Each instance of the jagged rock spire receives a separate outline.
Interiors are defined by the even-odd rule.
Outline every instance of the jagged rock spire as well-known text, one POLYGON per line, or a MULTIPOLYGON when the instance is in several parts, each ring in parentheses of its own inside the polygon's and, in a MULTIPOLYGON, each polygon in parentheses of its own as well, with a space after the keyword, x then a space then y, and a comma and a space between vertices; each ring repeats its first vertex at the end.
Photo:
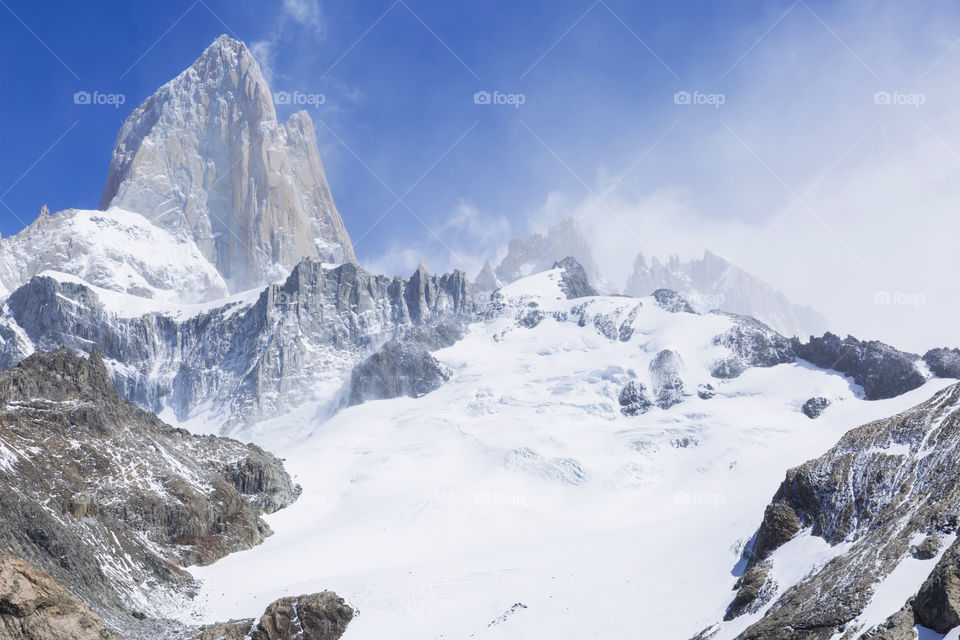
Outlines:
POLYGON ((312 121, 306 112, 295 113, 285 125, 278 122, 271 92, 254 57, 243 43, 221 35, 190 67, 142 103, 128 118, 118 135, 100 208, 117 207, 137 212, 176 235, 196 241, 205 257, 215 266, 233 291, 264 285, 305 257, 336 263, 356 261, 349 237, 332 199, 318 151, 312 121))

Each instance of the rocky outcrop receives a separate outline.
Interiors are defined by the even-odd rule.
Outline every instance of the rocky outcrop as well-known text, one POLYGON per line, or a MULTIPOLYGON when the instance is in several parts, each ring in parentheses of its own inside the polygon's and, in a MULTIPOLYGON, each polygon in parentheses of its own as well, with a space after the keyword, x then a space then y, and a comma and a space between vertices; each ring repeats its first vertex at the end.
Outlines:
MULTIPOLYGON (((942 538, 957 533, 960 507, 960 477, 955 473, 956 457, 960 451, 960 384, 938 392, 931 399, 904 413, 850 430, 827 454, 789 471, 765 513, 762 523, 744 554, 748 571, 762 563, 779 561, 770 554, 804 530, 832 545, 845 544, 831 561, 820 564, 797 584, 776 590, 775 599, 761 619, 748 627, 738 638, 745 640, 819 640, 834 637, 840 628, 848 639, 870 630, 854 622, 867 605, 879 584, 903 561, 916 562, 937 556, 942 538)), ((941 633, 960 625, 960 546, 955 542, 936 563, 929 559, 929 576, 912 599, 917 622, 941 633)), ((909 613, 894 610, 872 637, 897 638, 909 626, 909 613)))
POLYGON ((872 400, 894 397, 921 386, 926 379, 917 367, 919 356, 901 351, 879 341, 860 341, 850 335, 844 340, 829 332, 818 338, 811 338, 806 344, 794 339, 793 348, 797 356, 821 368, 835 370, 851 377, 855 383, 863 387, 866 398, 872 400))
POLYGON ((567 257, 560 261, 553 263, 552 269, 562 269, 560 287, 568 299, 573 299, 597 295, 596 290, 590 285, 587 273, 583 266, 573 257, 567 257))
POLYGON ((37 569, 22 559, 8 554, 1 554, 0 559, 0 638, 7 640, 120 640, 117 636, 105 628, 100 618, 49 575, 37 569))
POLYGON ((272 533, 260 516, 290 504, 299 494, 278 459, 256 447, 223 438, 195 436, 170 426, 119 397, 97 352, 86 360, 65 349, 29 357, 15 368, 0 372, 0 547, 13 552, 55 578, 117 628, 136 627, 139 615, 160 616, 194 590, 194 581, 182 567, 213 562, 227 554, 252 547, 272 533))
POLYGON ((115 144, 100 208, 118 207, 140 214, 177 237, 194 241, 208 261, 216 267, 233 292, 267 285, 306 257, 329 263, 356 262, 351 242, 332 198, 316 143, 316 135, 308 113, 295 113, 285 125, 278 122, 272 94, 255 59, 242 43, 222 35, 190 67, 137 107, 122 126, 115 144))
POLYGON ((619 395, 618 401, 621 407, 621 413, 626 416, 635 416, 646 412, 653 406, 653 402, 648 398, 645 385, 635 380, 631 380, 624 386, 619 395))
POLYGON ((811 419, 815 419, 821 416, 822 414, 831 403, 831 401, 827 398, 818 396, 810 398, 801 406, 801 412, 809 418, 811 419))
POLYGON ((677 313, 681 312, 690 313, 697 313, 684 297, 672 290, 666 289, 658 289, 651 294, 659 307, 671 313, 677 313))
POLYGON ((181 640, 337 640, 342 637, 356 612, 333 592, 323 592, 316 594, 284 598, 270 604, 260 618, 207 626, 194 631, 181 640))
POLYGON ((792 342, 756 319, 732 314, 723 314, 733 319, 733 325, 730 329, 714 338, 713 343, 728 348, 732 353, 714 363, 710 373, 715 377, 723 379, 735 378, 751 367, 769 367, 796 361, 792 342))
POLYGON ((408 280, 375 276, 349 263, 332 269, 311 260, 303 260, 283 283, 268 286, 253 303, 233 303, 183 318, 158 312, 134 316, 104 304, 97 292, 81 283, 44 276, 35 277, 6 300, 7 316, 0 318, 0 337, 10 335, 12 339, 0 345, 0 362, 16 363, 20 354, 57 349, 63 345, 80 352, 100 351, 110 369, 114 383, 124 397, 153 412, 171 410, 180 420, 195 417, 199 406, 228 428, 284 413, 326 388, 334 407, 339 383, 346 384, 353 368, 405 328, 472 319, 475 305, 462 272, 435 276, 421 268, 408 280))
POLYGON ((669 349, 665 349, 659 352, 650 364, 650 373, 655 401, 658 407, 665 409, 682 402, 684 393, 684 383, 682 377, 684 366, 683 361, 679 354, 669 349))
POLYGON ((923 360, 934 375, 944 378, 960 378, 960 349, 939 348, 929 350, 923 357, 923 360))
POLYGON ((410 328, 386 343, 380 349, 354 368, 351 377, 348 405, 352 406, 371 400, 394 398, 404 396, 419 397, 437 389, 450 378, 452 371, 431 355, 430 351, 450 346, 463 337, 460 327, 454 324, 442 323, 436 326, 419 326, 410 328))
POLYGON ((918 623, 939 633, 945 634, 960 625, 960 544, 954 542, 943 555, 923 584, 915 597, 913 609, 918 623))
POLYGON ((753 565, 740 577, 735 585, 737 592, 723 619, 729 621, 743 614, 756 612, 768 602, 775 590, 775 586, 768 579, 772 566, 772 562, 764 561, 753 565))

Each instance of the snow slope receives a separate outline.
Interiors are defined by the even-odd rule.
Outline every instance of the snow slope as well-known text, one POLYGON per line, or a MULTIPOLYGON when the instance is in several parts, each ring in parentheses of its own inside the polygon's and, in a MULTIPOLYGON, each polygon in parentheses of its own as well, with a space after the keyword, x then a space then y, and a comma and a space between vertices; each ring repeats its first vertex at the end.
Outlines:
MULTIPOLYGON (((425 397, 368 402, 325 419, 315 404, 241 434, 283 457, 305 494, 296 504, 268 518, 276 534, 259 547, 193 571, 205 583, 199 600, 179 615, 194 622, 243 617, 283 595, 334 589, 361 611, 344 637, 351 640, 390 638, 687 638, 722 617, 736 579, 730 572, 787 468, 824 452, 848 427, 907 408, 950 382, 938 379, 895 399, 867 402, 844 377, 800 364, 751 369, 729 382, 709 378, 710 364, 728 352, 711 341, 734 322, 726 316, 666 312, 651 299, 601 297, 565 300, 558 287, 560 271, 554 270, 521 279, 503 289, 503 304, 491 306, 462 342, 433 354, 456 372, 448 384, 425 397), (619 413, 617 394, 629 379, 649 383, 648 366, 664 347, 676 351, 684 361, 685 398, 679 405, 628 418, 619 413), (798 409, 812 395, 828 396, 835 401, 819 420, 807 419, 798 409), (533 302, 544 316, 533 329, 518 323, 533 302), (609 327, 626 322, 635 330, 627 342, 610 336, 609 327), (692 390, 709 381, 718 389, 713 399, 701 399, 692 390)), ((786 566, 782 582, 801 578, 807 568, 786 566)))
POLYGON ((44 214, 17 235, 0 240, 0 296, 4 297, 42 271, 52 270, 72 275, 98 288, 166 303, 194 303, 213 300, 227 295, 226 285, 216 270, 203 256, 192 240, 175 238, 137 213, 115 208, 106 211, 66 210, 52 215, 44 214))

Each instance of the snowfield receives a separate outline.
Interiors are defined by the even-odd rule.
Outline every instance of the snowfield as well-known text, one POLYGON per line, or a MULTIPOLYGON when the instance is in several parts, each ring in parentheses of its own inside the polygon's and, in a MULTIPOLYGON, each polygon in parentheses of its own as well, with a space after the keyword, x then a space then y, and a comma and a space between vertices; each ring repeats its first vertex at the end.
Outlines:
POLYGON ((0 239, 0 297, 5 297, 38 273, 49 270, 68 274, 98 288, 163 303, 199 303, 227 296, 226 284, 213 266, 204 257, 192 238, 177 237, 153 224, 140 214, 117 208, 104 211, 71 209, 40 217, 16 236, 0 239))
MULTIPOLYGON (((464 340, 433 355, 456 372, 444 387, 423 397, 370 402, 329 415, 338 398, 324 398, 237 435, 279 455, 305 491, 298 503, 267 518, 276 534, 260 546, 192 571, 204 583, 200 597, 177 615, 190 623, 249 617, 279 597, 332 589, 360 611, 344 637, 350 640, 393 638, 687 638, 720 620, 732 597, 739 554, 788 468, 823 453, 849 428, 911 407, 951 383, 937 378, 898 398, 869 402, 845 377, 800 364, 751 369, 727 382, 710 377, 709 365, 728 352, 712 339, 732 325, 730 317, 666 312, 651 298, 600 297, 566 300, 559 290, 559 269, 528 277, 503 288, 505 307, 472 327, 464 340), (678 352, 684 362, 685 397, 679 405, 633 417, 621 416, 617 394, 631 378, 649 385, 649 363, 665 347, 678 352), (812 421, 798 410, 806 399, 820 394, 834 401, 821 418, 812 421), (635 331, 628 341, 611 338, 603 320, 628 321, 635 331), (533 302, 544 315, 533 329, 516 323, 533 302), (699 399, 696 385, 709 382, 718 389, 713 399, 699 399), (594 317, 582 327, 572 316, 594 317)), ((793 558, 776 566, 781 592, 835 552, 819 539, 797 539, 780 550, 793 558)), ((720 637, 731 637, 756 617, 750 615, 723 627, 720 637)))

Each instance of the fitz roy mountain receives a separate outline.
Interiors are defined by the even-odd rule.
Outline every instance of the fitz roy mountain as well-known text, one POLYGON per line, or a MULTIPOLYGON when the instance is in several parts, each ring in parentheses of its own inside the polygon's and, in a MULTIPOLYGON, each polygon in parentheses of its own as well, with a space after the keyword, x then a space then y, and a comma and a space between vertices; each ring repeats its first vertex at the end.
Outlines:
POLYGON ((773 288, 713 254, 690 262, 638 259, 625 294, 613 293, 601 278, 589 245, 573 220, 511 243, 497 268, 490 259, 472 284, 463 272, 432 273, 422 262, 407 278, 375 274, 360 267, 324 176, 309 117, 301 113, 280 124, 256 61, 244 45, 223 35, 191 66, 132 112, 116 140, 101 210, 46 211, 17 235, 0 242, 0 638, 19 640, 381 640, 385 638, 535 638, 813 640, 957 638, 960 633, 960 498, 956 470, 960 429, 960 349, 948 344, 917 355, 864 336, 835 336, 818 315, 791 304, 773 288))
POLYGON ((138 213, 177 239, 191 239, 233 292, 265 285, 306 257, 329 263, 356 262, 352 245, 332 198, 317 149, 314 128, 307 112, 295 113, 286 124, 278 122, 272 94, 255 59, 243 44, 224 36, 217 39, 191 67, 165 85, 133 111, 121 129, 114 147, 100 209, 118 208, 138 213))

